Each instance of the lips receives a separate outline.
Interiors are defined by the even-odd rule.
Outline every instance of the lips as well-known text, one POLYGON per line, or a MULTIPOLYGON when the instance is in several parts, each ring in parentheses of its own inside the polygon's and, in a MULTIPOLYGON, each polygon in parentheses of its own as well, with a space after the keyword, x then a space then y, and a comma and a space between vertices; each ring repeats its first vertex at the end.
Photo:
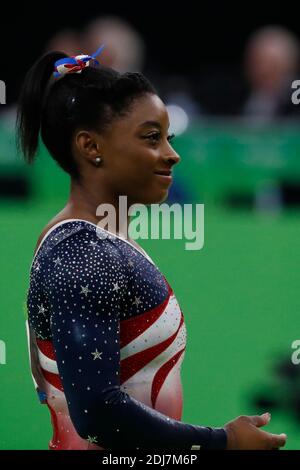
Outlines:
POLYGON ((154 174, 165 176, 172 176, 172 174, 171 170, 158 170, 154 172, 156 173, 154 174))
POLYGON ((157 170, 153 173, 157 176, 157 180, 159 180, 161 184, 169 186, 172 182, 173 178, 172 179, 172 174, 171 170, 157 170))

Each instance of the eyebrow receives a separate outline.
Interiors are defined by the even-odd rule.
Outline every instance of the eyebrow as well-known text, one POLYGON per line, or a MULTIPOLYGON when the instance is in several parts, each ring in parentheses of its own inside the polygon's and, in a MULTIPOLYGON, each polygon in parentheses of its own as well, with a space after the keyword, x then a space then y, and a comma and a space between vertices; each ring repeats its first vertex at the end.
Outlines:
POLYGON ((149 126, 153 126, 158 128, 159 129, 163 128, 162 127, 161 124, 157 121, 153 121, 149 120, 151 121, 145 121, 138 126, 140 127, 149 126))
MULTIPOLYGON (((154 127, 159 128, 157 129, 162 130, 162 126, 159 121, 154 121, 148 120, 150 121, 145 121, 141 123, 138 127, 143 127, 145 126, 152 127, 150 126, 154 127)), ((168 129, 170 125, 170 123, 169 122, 168 129)))

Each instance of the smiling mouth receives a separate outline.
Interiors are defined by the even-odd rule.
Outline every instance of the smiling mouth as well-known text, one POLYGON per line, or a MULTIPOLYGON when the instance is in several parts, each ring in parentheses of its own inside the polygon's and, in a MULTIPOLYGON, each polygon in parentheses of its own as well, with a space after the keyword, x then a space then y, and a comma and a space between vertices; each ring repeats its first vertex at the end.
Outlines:
POLYGON ((155 174, 163 176, 167 176, 172 177, 172 172, 169 170, 157 170, 159 171, 155 171, 155 174))
POLYGON ((154 173, 163 184, 167 184, 169 186, 172 182, 173 178, 172 177, 172 172, 169 170, 157 170, 159 171, 155 171, 154 173))

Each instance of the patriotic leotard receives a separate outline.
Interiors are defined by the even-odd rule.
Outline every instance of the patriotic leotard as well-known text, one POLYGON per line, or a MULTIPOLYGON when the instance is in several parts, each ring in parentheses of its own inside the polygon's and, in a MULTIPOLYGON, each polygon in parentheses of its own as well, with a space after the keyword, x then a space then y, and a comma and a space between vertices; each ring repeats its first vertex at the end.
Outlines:
POLYGON ((50 449, 165 449, 191 449, 193 445, 205 448, 225 448, 227 435, 223 429, 198 426, 181 422, 182 408, 182 390, 180 372, 186 345, 186 332, 183 314, 168 283, 149 257, 127 241, 106 231, 87 221, 76 219, 69 219, 57 224, 45 235, 33 260, 27 299, 28 319, 28 334, 32 374, 41 402, 46 403, 50 409, 53 429, 53 436, 49 445, 50 449))

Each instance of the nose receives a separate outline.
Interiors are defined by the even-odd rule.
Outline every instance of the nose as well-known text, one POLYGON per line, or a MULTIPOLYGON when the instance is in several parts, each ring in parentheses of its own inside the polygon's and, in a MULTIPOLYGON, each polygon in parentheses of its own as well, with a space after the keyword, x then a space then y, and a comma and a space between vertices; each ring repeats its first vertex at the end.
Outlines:
POLYGON ((163 157, 164 162, 169 166, 171 167, 175 165, 180 162, 181 158, 180 157, 174 149, 169 145, 169 150, 167 151, 163 157))

